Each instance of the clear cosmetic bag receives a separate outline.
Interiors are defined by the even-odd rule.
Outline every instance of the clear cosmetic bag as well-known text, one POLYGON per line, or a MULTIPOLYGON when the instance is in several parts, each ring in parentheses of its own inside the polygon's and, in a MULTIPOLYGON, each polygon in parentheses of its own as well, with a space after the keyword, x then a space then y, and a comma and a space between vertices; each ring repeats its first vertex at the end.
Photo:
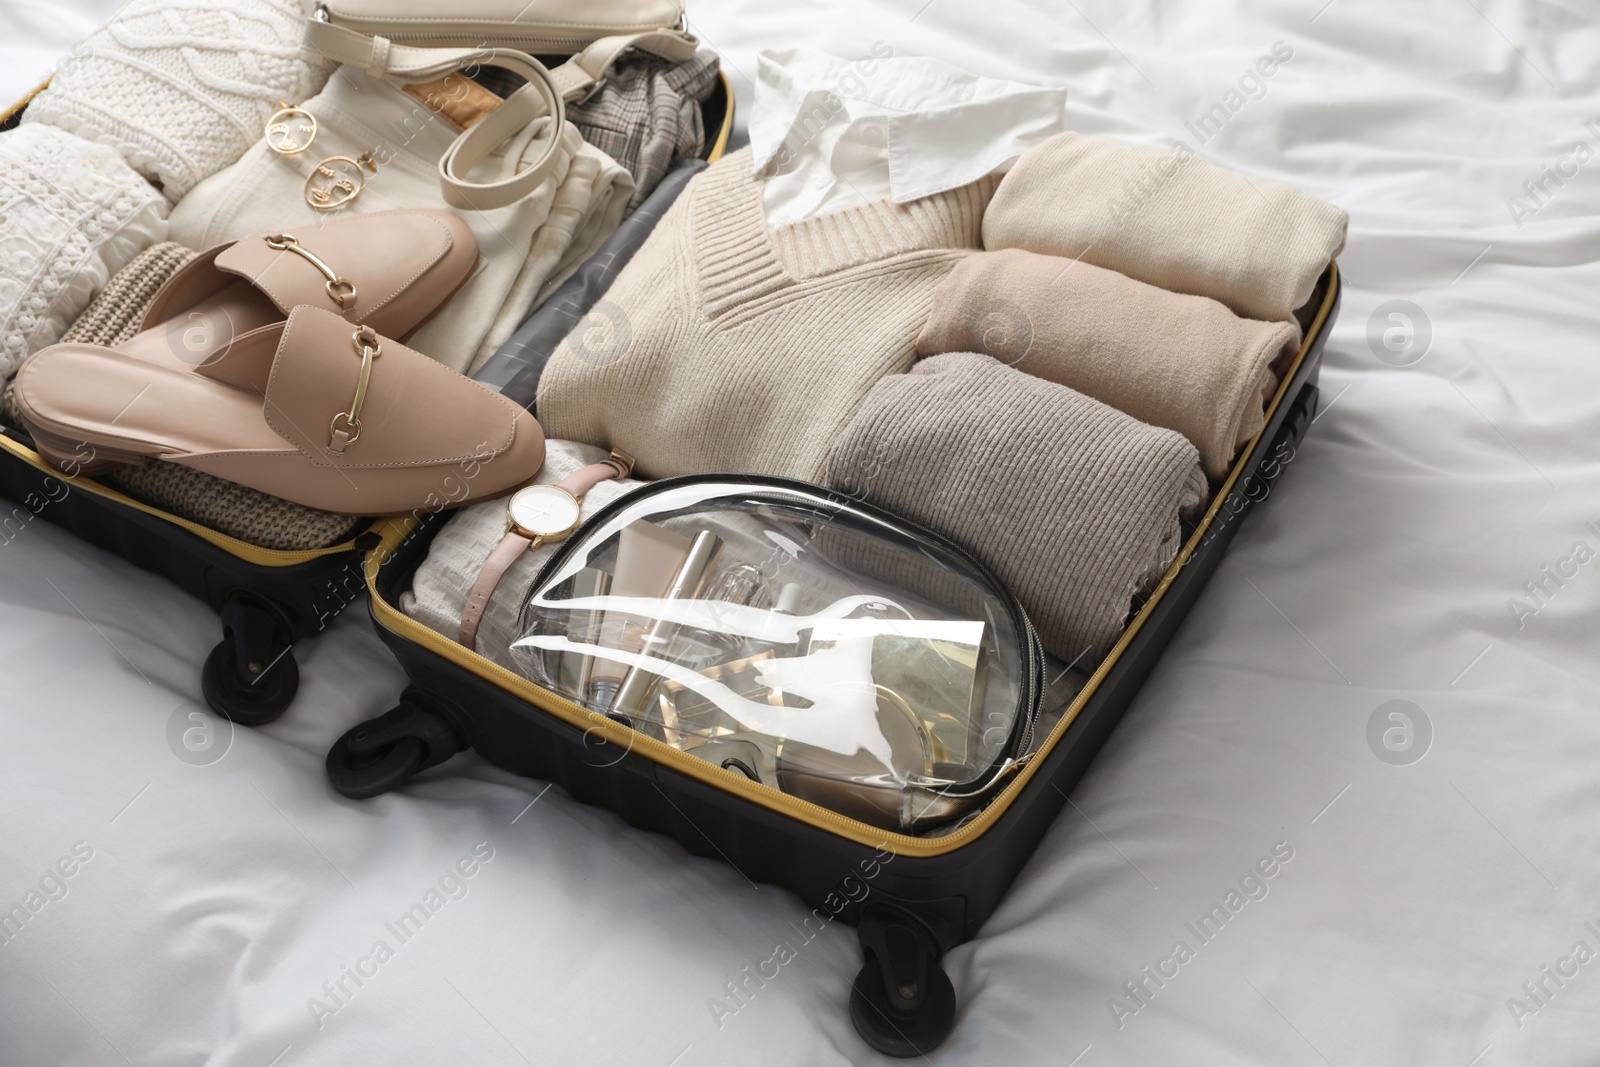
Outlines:
POLYGON ((525 599, 511 652, 530 679, 554 692, 729 771, 875 826, 912 833, 947 824, 978 808, 1026 753, 1043 686, 1043 652, 1018 602, 983 565, 943 538, 840 494, 795 481, 737 476, 695 476, 655 482, 602 510, 553 554, 525 599))

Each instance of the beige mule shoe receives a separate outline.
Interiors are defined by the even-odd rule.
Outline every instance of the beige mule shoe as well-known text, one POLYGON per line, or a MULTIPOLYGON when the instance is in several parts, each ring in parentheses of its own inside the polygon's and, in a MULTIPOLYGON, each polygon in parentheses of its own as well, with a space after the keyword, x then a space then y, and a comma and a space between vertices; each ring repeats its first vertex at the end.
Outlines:
POLYGON ((198 367, 218 357, 233 342, 256 329, 281 324, 295 306, 306 305, 334 312, 354 325, 367 324, 384 336, 402 339, 430 316, 471 277, 480 257, 477 241, 465 222, 447 211, 418 209, 350 216, 284 230, 258 232, 206 251, 179 270, 158 290, 135 337, 115 347, 128 354, 177 369, 198 367))
POLYGON ((14 380, 17 408, 42 457, 74 474, 96 464, 173 461, 316 509, 354 515, 380 515, 453 506, 499 495, 535 476, 544 462, 544 434, 532 415, 503 396, 423 355, 322 308, 299 306, 283 322, 247 331, 199 367, 173 366, 93 344, 57 344, 27 358, 14 380))

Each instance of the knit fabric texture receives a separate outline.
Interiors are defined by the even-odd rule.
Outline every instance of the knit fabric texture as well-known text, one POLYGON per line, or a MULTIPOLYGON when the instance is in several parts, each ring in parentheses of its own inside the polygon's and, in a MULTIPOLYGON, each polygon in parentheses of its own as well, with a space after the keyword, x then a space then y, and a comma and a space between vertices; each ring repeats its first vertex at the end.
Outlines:
POLYGON ((1176 556, 1182 537, 1180 522, 1206 501, 1207 487, 1194 446, 1174 431, 1152 427, 1072 389, 1023 373, 980 353, 950 353, 922 360, 907 374, 884 377, 868 396, 828 456, 828 484, 944 534, 981 558, 1019 598, 1049 652, 1086 668, 1110 647, 1124 627, 1134 597, 1150 589, 1176 556))
POLYGON ((717 81, 719 59, 713 52, 701 51, 680 64, 645 53, 634 52, 615 63, 598 90, 582 102, 569 105, 566 113, 587 141, 616 160, 632 174, 636 187, 628 209, 637 208, 676 162, 702 154, 707 138, 700 104, 709 97, 717 81))
POLYGON ((633 189, 631 176, 609 156, 585 142, 571 122, 554 131, 549 117, 536 118, 465 175, 472 182, 501 181, 541 155, 553 137, 557 142, 554 170, 532 192, 509 205, 491 210, 462 210, 445 203, 440 187, 439 162, 459 133, 451 118, 407 94, 395 83, 345 65, 318 95, 300 104, 320 123, 314 148, 295 157, 280 157, 259 140, 235 163, 200 183, 171 213, 171 238, 199 250, 269 228, 313 224, 330 217, 306 203, 304 182, 324 156, 338 154, 353 158, 372 150, 379 169, 365 174, 359 197, 340 210, 356 214, 403 208, 434 208, 454 211, 473 229, 483 266, 426 322, 405 341, 408 346, 468 375, 512 334, 518 324, 613 231, 622 218, 633 189))
MULTIPOLYGON (((507 533, 507 498, 501 498, 459 509, 430 543, 428 555, 414 574, 412 589, 402 595, 399 608, 409 616, 450 639, 457 640, 467 597, 489 555, 507 533)), ((521 672, 510 653, 509 644, 521 636, 516 627, 520 609, 542 567, 558 546, 552 542, 527 551, 506 571, 485 609, 477 635, 475 651, 509 670, 521 672)), ((543 484, 555 484, 581 467, 607 459, 607 450, 568 441, 546 440, 546 462, 535 482, 543 484)), ((609 479, 594 486, 581 500, 581 519, 586 520, 601 508, 641 486, 641 481, 609 479)))
POLYGON ((305 12, 296 0, 131 0, 108 24, 86 38, 24 112, 24 123, 45 123, 111 147, 175 203, 204 178, 236 160, 263 135, 264 123, 284 102, 295 105, 320 90, 331 68, 301 44, 305 12))
POLYGON ((113 276, 102 291, 60 337, 61 342, 80 342, 110 347, 131 339, 137 332, 147 310, 164 283, 199 253, 175 242, 163 241, 142 251, 113 276))
POLYGON ((700 472, 758 473, 821 481, 829 447, 876 381, 911 367, 916 336, 928 314, 935 289, 957 262, 977 247, 983 209, 995 186, 992 177, 901 206, 882 200, 768 230, 747 149, 728 155, 693 180, 604 296, 558 348, 540 378, 536 411, 550 436, 625 450, 636 458, 639 474, 652 478, 700 472))
POLYGON ((366 520, 305 507, 176 463, 153 461, 141 465, 118 468, 98 478, 101 482, 133 498, 210 529, 264 549, 286 551, 319 549, 334 545, 354 534, 366 520))
MULTIPOLYGON (((308 508, 182 465, 154 461, 139 465, 115 468, 98 476, 100 482, 148 505, 260 547, 277 550, 310 550, 336 544, 352 531, 359 519, 308 508)), ((198 254, 176 243, 162 242, 143 251, 115 276, 62 337, 61 341, 113 346, 132 338, 161 284, 198 254)), ((13 425, 20 425, 8 387, 5 395, 7 416, 13 425)))
POLYGON ((1184 149, 1169 150, 1065 132, 1025 152, 1003 180, 983 221, 983 244, 989 250, 1015 248, 1081 260, 1171 291, 1214 298, 1247 319, 1286 322, 1309 298, 1320 274, 1343 248, 1349 218, 1343 210, 1283 184, 1255 178, 1215 166, 1184 149))
POLYGON ((166 237, 167 203, 109 147, 90 143, 53 127, 24 126, 0 133, 0 247, 5 253, 0 277, 0 377, 9 378, 25 356, 55 342, 110 278, 145 247, 166 237))
POLYGON ((1298 351, 1300 329, 1292 322, 1267 323, 1240 318, 1214 299, 1173 293, 1090 264, 1013 249, 973 255, 959 265, 938 289, 930 317, 917 341, 921 357, 949 352, 982 352, 1024 372, 1071 387, 1147 423, 1180 432, 1199 449, 1204 472, 1212 479, 1224 478, 1237 451, 1264 426, 1265 408, 1279 381, 1273 367, 1298 351))

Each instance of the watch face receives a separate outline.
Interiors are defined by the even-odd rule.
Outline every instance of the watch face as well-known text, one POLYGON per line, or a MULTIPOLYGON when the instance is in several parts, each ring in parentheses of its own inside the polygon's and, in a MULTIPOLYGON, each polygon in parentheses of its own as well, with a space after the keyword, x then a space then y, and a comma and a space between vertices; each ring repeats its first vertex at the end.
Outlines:
POLYGON ((511 499, 508 506, 510 521, 525 533, 545 538, 557 538, 570 533, 578 524, 580 517, 580 506, 578 501, 564 490, 552 485, 536 485, 519 491, 511 499))

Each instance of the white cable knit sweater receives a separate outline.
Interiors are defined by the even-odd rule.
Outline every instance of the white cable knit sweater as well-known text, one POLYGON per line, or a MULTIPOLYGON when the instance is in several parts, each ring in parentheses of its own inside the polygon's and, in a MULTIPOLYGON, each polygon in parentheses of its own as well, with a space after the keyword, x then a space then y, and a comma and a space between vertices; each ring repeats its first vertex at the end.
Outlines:
POLYGON ((320 90, 331 69, 300 43, 306 12, 297 0, 133 0, 108 23, 78 46, 24 113, 24 122, 47 124, 112 147, 175 203, 196 183, 238 159, 262 135, 265 122, 282 102, 298 104, 320 90))
POLYGON ((142 250, 166 237, 167 203, 109 147, 90 143, 55 128, 25 125, 0 134, 0 378, 9 378, 25 356, 58 340, 111 277, 142 250))

